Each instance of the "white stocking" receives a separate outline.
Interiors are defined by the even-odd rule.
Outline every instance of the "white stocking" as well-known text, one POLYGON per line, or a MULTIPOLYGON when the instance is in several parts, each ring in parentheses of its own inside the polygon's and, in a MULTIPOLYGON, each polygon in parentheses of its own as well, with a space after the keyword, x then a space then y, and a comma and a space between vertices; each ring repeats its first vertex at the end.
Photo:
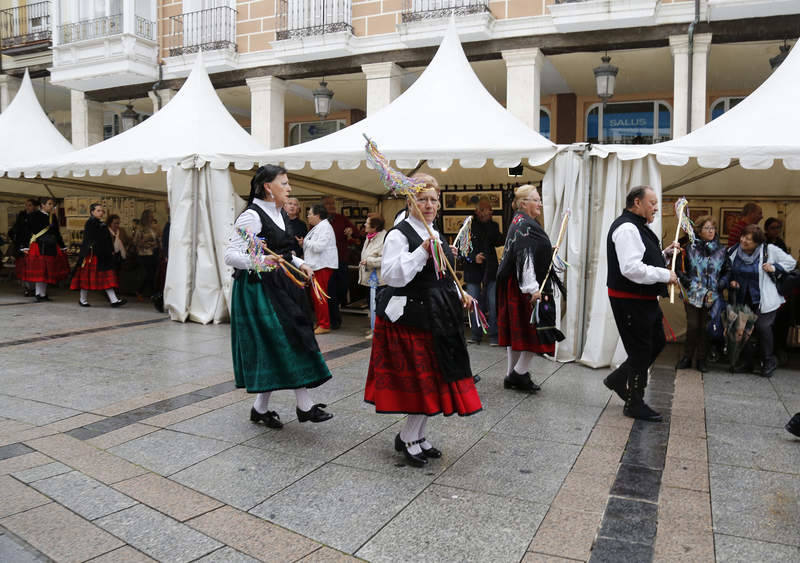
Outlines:
POLYGON ((418 440, 425 438, 425 440, 420 444, 423 450, 430 450, 433 446, 426 438, 425 434, 425 430, 428 418, 427 416, 422 419, 420 428, 418 432, 418 440))
POLYGON ((306 388, 295 389, 296 400, 297 402, 297 407, 302 411, 306 412, 311 410, 314 405, 314 403, 310 396, 310 394, 306 388))
POLYGON ((114 288, 109 288, 105 290, 105 291, 111 303, 115 303, 119 300, 115 292, 114 288))
POLYGON ((534 353, 527 351, 523 351, 518 354, 520 354, 519 358, 515 365, 514 370, 519 374, 523 375, 529 371, 530 365, 534 357, 534 353))
POLYGON ((270 398, 271 392, 264 393, 260 393, 256 394, 255 402, 253 407, 258 413, 263 414, 267 412, 268 408, 268 403, 270 398))
POLYGON ((35 295, 43 297, 47 295, 47 283, 43 282, 36 282, 35 285, 35 295))
POLYGON ((511 346, 507 346, 507 374, 511 374, 511 373, 519 359, 520 355, 520 352, 514 351, 512 350, 511 346))
POLYGON ((81 289, 80 292, 80 302, 84 304, 88 302, 88 290, 86 289, 81 289))
MULTIPOLYGON (((419 439, 421 430, 427 417, 424 415, 409 415, 404 428, 400 433, 400 437, 403 442, 408 443, 413 442, 419 439)), ((408 452, 415 455, 419 455, 421 451, 419 444, 415 444, 407 448, 408 452)))

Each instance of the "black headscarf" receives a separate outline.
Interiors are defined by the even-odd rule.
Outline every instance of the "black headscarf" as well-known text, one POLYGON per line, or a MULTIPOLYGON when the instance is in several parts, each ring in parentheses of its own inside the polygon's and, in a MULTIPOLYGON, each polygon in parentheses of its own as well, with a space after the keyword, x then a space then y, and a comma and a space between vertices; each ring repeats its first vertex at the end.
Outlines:
POLYGON ((287 174, 287 170, 280 166, 267 164, 258 168, 254 176, 251 180, 251 188, 247 203, 249 207, 255 198, 263 199, 265 195, 263 187, 265 183, 271 183, 278 175, 287 174))

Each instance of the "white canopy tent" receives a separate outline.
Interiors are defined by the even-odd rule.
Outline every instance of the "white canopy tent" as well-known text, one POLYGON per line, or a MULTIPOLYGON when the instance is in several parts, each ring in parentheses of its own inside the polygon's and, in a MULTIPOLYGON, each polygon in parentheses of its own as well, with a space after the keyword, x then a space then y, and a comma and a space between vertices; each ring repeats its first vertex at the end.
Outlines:
POLYGON ((203 323, 222 321, 227 317, 232 275, 218 250, 224 248, 235 218, 244 204, 234 191, 229 171, 230 163, 243 170, 252 169, 255 160, 244 155, 263 153, 266 149, 241 128, 221 103, 204 68, 202 57, 198 57, 195 67, 179 92, 163 109, 141 124, 104 142, 64 155, 18 163, 5 169, 9 177, 43 178, 68 176, 119 177, 124 169, 127 175, 156 172, 160 169, 166 173, 171 215, 170 257, 165 292, 165 304, 173 320, 191 320, 203 323))
MULTIPOLYGON (((737 106, 703 127, 681 138, 655 145, 576 145, 559 154, 544 179, 545 209, 579 200, 588 210, 581 219, 580 239, 568 242, 581 247, 588 257, 583 300, 577 309, 586 311, 587 320, 578 324, 578 340, 583 342, 574 348, 575 358, 593 367, 615 364, 624 357, 610 310, 606 289, 607 261, 605 239, 610 224, 624 206, 624 196, 631 187, 642 184, 651 185, 662 197, 662 192, 672 195, 754 197, 797 195, 800 165, 800 113, 795 102, 800 96, 800 51, 794 49, 769 79, 737 106), (572 171, 565 175, 562 170, 572 171)), ((661 237, 660 217, 651 227, 661 237)))

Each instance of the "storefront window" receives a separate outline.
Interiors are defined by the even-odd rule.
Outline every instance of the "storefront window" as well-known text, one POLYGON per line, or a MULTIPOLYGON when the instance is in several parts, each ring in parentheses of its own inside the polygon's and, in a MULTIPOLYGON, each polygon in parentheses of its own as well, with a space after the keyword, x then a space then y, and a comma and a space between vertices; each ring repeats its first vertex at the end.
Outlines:
POLYGON ((711 120, 713 120, 734 107, 744 99, 744 97, 723 97, 714 101, 711 106, 711 120))
POLYGON ((549 110, 545 108, 540 108, 540 116, 539 133, 547 139, 551 139, 551 123, 550 114, 549 110))
POLYGON ((605 104, 596 104, 590 107, 586 119, 586 141, 591 143, 628 144, 650 144, 672 139, 671 126, 671 108, 663 101, 648 101, 646 102, 620 102, 605 104), (602 131, 599 127, 602 122, 602 131))
POLYGON ((296 123, 289 125, 289 146, 294 145, 320 138, 344 128, 348 125, 344 120, 325 120, 310 122, 296 123))

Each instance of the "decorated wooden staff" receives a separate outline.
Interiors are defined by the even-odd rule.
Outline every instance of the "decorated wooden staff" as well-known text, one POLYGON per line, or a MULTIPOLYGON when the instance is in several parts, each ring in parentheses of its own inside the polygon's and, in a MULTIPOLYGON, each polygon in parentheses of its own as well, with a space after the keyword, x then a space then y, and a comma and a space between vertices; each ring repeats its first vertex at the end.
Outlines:
MULTIPOLYGON (((564 340, 565 336, 556 326, 556 319, 555 304, 552 300, 548 303, 538 299, 533 308, 530 321, 535 324, 537 333, 541 341, 548 342, 559 342, 564 340)), ((558 253, 567 229, 571 210, 567 209, 564 214, 557 239, 554 246, 550 264, 539 290, 544 292, 546 284, 551 274, 555 269, 557 273, 566 269, 567 263, 560 259, 558 253)), ((555 277, 556 282, 563 292, 563 287, 555 277)))
MULTIPOLYGON (((421 217, 422 215, 415 198, 415 194, 425 189, 426 185, 425 181, 408 177, 391 167, 388 160, 378 149, 377 145, 365 134, 363 135, 367 142, 365 147, 368 161, 378 172, 384 185, 390 193, 405 196, 410 206, 414 208, 421 217)), ((465 295, 451 264, 446 258, 441 243, 428 224, 423 221, 430 238, 433 261, 437 277, 443 278, 445 269, 449 271, 455 281, 461 299, 464 300, 465 295)))
MULTIPOLYGON (((691 242, 694 242, 694 229, 691 220, 688 215, 688 202, 685 197, 680 197, 675 203, 675 209, 677 220, 677 224, 674 242, 677 244, 681 229, 685 231, 689 237, 691 242)), ((671 264, 671 271, 675 274, 677 257, 679 253, 678 249, 673 249, 671 264)), ((670 304, 674 303, 675 291, 675 283, 670 286, 670 304)))
POLYGON ((568 220, 571 212, 568 208, 564 214, 556 243, 553 248, 553 252, 550 265, 549 266, 542 284, 541 285, 542 290, 544 290, 547 281, 551 273, 558 258, 558 252, 566 232, 568 224, 568 220))

